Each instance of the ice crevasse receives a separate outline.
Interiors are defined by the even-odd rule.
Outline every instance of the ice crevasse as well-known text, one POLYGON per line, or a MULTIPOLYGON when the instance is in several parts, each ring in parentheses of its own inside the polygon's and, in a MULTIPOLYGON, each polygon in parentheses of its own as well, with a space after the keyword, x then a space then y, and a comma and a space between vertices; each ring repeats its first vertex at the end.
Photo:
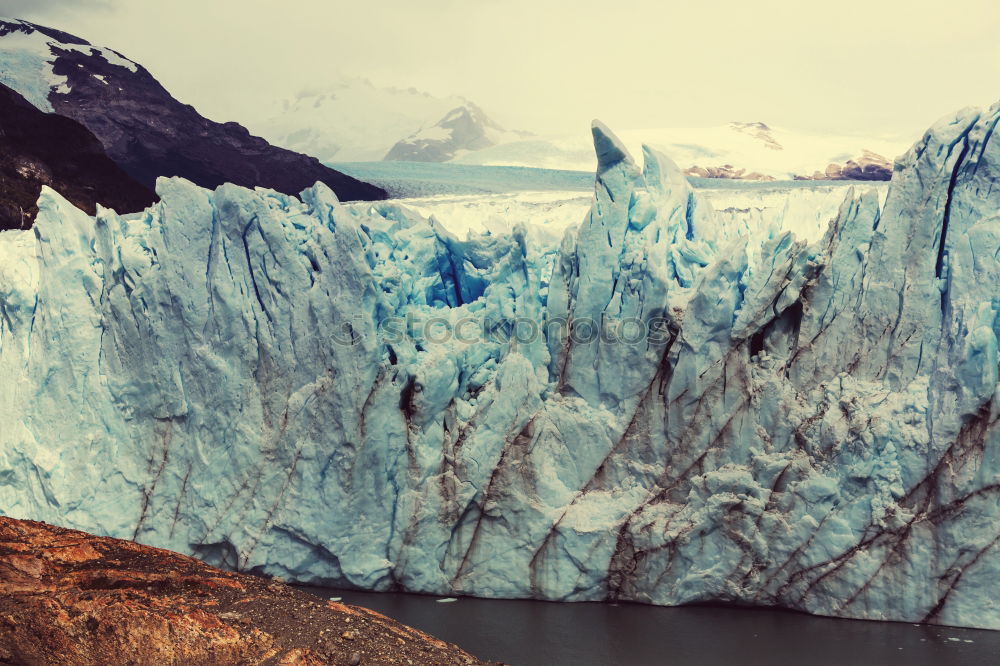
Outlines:
POLYGON ((591 210, 560 242, 549 242, 526 222, 503 234, 451 235, 437 223, 393 203, 344 206, 321 185, 296 198, 226 185, 210 192, 173 178, 159 181, 160 203, 139 216, 87 216, 47 189, 34 230, 0 234, 0 511, 179 550, 221 565, 307 582, 374 589, 572 601, 614 599, 666 604, 714 600, 781 606, 840 616, 1000 628, 1000 442, 997 341, 1000 323, 1000 143, 993 135, 1000 109, 967 110, 937 124, 900 160, 884 206, 875 192, 850 193, 821 240, 800 240, 777 224, 723 222, 668 159, 647 149, 641 170, 606 127, 593 126, 599 164, 591 210))

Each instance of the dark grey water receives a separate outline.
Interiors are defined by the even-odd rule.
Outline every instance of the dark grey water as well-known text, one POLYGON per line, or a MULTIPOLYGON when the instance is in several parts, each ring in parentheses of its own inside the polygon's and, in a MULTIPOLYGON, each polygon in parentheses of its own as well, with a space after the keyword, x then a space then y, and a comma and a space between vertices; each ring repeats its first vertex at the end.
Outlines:
POLYGON ((700 606, 668 608, 631 604, 568 603, 462 598, 450 603, 439 603, 436 597, 303 588, 324 598, 339 597, 346 603, 367 607, 460 646, 480 658, 506 662, 514 666, 602 666, 606 665, 725 666, 789 665, 816 666, 911 666, 1000 665, 1000 632, 914 625, 903 623, 873 622, 821 618, 787 611, 700 606))

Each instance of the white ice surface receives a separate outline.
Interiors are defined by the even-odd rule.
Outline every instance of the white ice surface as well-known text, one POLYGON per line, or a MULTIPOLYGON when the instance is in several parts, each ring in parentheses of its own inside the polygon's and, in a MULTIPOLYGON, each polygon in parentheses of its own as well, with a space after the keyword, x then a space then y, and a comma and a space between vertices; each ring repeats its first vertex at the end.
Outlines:
MULTIPOLYGON (((581 224, 593 203, 593 194, 574 191, 526 191, 506 193, 445 195, 398 199, 398 203, 428 218, 433 217, 446 229, 462 238, 471 233, 509 234, 517 224, 524 224, 540 232, 544 230, 555 243, 559 241, 567 228, 581 224)), ((836 215, 849 189, 843 185, 818 183, 811 187, 733 187, 699 190, 700 197, 714 208, 716 214, 727 225, 744 227, 758 233, 767 227, 790 230, 802 239, 817 240, 825 233, 828 224, 836 215)), ((883 202, 888 188, 888 183, 870 183, 857 186, 876 191, 883 202)), ((349 204, 354 210, 370 209, 370 204, 349 204)))

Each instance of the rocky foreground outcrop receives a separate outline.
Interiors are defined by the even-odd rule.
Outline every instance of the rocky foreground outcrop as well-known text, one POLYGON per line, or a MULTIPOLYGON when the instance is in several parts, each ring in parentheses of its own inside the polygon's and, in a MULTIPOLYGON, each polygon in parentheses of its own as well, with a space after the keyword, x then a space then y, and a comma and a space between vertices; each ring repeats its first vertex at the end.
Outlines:
POLYGON ((0 517, 0 664, 280 664, 285 665, 358 664, 484 664, 459 648, 366 609, 319 599, 272 580, 221 571, 189 557, 133 543, 55 527, 43 523, 0 517))

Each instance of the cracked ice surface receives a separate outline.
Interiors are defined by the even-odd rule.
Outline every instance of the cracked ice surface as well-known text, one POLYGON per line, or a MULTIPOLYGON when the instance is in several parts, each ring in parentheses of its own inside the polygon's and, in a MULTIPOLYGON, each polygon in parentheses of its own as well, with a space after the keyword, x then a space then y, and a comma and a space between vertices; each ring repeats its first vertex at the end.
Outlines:
POLYGON ((107 210, 91 219, 46 189, 34 231, 0 233, 0 511, 194 553, 211 562, 307 582, 435 593, 572 600, 627 599, 660 604, 723 600, 786 606, 823 614, 1000 628, 993 591, 1000 578, 1000 455, 997 336, 1000 331, 1000 143, 991 139, 1000 108, 964 112, 937 125, 902 159, 883 207, 879 192, 850 193, 822 234, 794 235, 787 230, 818 227, 824 215, 787 206, 781 215, 717 213, 665 157, 646 150, 641 170, 604 126, 593 128, 599 163, 593 198, 582 222, 554 241, 549 229, 514 222, 491 234, 456 234, 396 203, 343 206, 321 185, 296 198, 226 185, 211 193, 178 179, 159 181, 160 205, 124 219, 107 210), (639 339, 592 338, 558 323, 653 324, 639 339), (514 325, 542 332, 510 337, 514 325))

